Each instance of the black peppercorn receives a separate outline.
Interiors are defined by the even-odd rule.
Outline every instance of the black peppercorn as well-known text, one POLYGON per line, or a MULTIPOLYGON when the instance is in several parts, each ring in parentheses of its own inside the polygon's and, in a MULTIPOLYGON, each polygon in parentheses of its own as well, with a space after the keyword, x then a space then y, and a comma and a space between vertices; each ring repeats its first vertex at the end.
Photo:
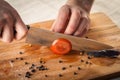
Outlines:
POLYGON ((20 60, 23 60, 23 58, 20 58, 20 60))
POLYGON ((81 70, 80 66, 79 68, 78 66, 78 70, 81 70))
POLYGON ((69 67, 72 67, 72 65, 69 65, 69 67))
POLYGON ((25 65, 30 64, 27 62, 25 62, 25 65))
POLYGON ((86 61, 86 65, 87 64, 90 62, 86 61))
POLYGON ((33 75, 29 72, 26 72, 25 77, 30 78, 32 78, 29 76, 33 75))
POLYGON ((88 55, 88 59, 91 59, 90 55, 89 57, 88 55))
POLYGON ((81 62, 84 62, 84 60, 81 60, 81 62))
POLYGON ((23 52, 19 52, 19 54, 23 54, 23 52))
POLYGON ((63 61, 61 60, 59 60, 59 63, 63 63, 63 61))
POLYGON ((21 74, 17 74, 20 76, 21 76, 21 74))
POLYGON ((19 58, 16 58, 17 61, 19 58))
POLYGON ((45 77, 48 77, 48 75, 45 75, 45 77))
POLYGON ((9 61, 13 63, 15 61, 13 60, 9 61))
POLYGON ((87 36, 84 38, 89 38, 87 36))
POLYGON ((34 69, 32 69, 31 72, 33 72, 33 73, 37 71, 34 69))
POLYGON ((59 74, 59 77, 63 77, 63 75, 61 74, 59 74))
POLYGON ((62 70, 66 70, 66 67, 63 67, 62 70))
POLYGON ((35 66, 35 64, 32 64, 32 66, 35 66))
POLYGON ((79 73, 74 72, 74 75, 77 75, 79 73))
POLYGON ((47 69, 49 68, 47 68, 43 65, 36 67, 39 71, 49 70, 47 69))

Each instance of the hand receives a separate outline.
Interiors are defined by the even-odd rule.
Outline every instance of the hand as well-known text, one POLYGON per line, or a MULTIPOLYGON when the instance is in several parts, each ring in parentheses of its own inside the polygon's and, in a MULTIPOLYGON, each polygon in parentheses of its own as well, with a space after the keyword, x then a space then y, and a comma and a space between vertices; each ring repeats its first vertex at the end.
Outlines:
POLYGON ((18 40, 22 39, 24 37, 28 30, 27 29, 27 28, 21 19, 16 10, 12 7, 6 2, 3 0, 1 1, 0 2, 0 40, 4 41, 5 42, 11 42, 14 38, 18 40))
POLYGON ((80 7, 81 6, 75 5, 65 4, 67 5, 65 5, 61 7, 57 18, 53 24, 52 28, 51 30, 55 32, 58 32, 70 35, 79 36, 81 36, 87 32, 90 26, 90 20, 87 12, 80 7))

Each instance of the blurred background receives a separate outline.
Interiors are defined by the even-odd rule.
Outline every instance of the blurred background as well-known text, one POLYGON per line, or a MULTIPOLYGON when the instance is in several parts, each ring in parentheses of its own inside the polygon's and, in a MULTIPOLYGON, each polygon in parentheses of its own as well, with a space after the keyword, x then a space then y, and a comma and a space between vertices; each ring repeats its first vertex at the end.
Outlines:
MULTIPOLYGON (((5 0, 7 1, 17 10, 25 23, 28 24, 36 22, 48 20, 53 19, 55 19, 57 15, 59 8, 66 3, 67 0, 5 0)), ((103 12, 109 16, 113 21, 114 22, 119 26, 120 26, 120 1, 118 0, 95 0, 95 1, 92 8, 91 13, 99 12, 103 12)))

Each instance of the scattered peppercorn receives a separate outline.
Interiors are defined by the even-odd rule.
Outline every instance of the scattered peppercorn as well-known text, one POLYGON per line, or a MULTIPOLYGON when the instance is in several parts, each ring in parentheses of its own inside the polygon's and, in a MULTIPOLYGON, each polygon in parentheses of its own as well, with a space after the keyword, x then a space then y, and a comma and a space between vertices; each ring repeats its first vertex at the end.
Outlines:
POLYGON ((69 65, 69 67, 72 67, 72 65, 69 65))
POLYGON ((40 60, 40 62, 41 64, 45 64, 45 61, 40 60))
POLYGON ((48 77, 48 75, 45 75, 45 77, 48 77))
POLYGON ((20 76, 21 76, 21 74, 17 74, 20 76))
POLYGON ((88 59, 91 59, 90 55, 89 57, 88 55, 88 59))
POLYGON ((33 69, 35 67, 32 66, 30 67, 29 68, 29 69, 33 69))
POLYGON ((32 64, 33 68, 35 65, 36 64, 32 64))
POLYGON ((18 58, 21 60, 23 60, 23 58, 18 58))
POLYGON ((36 68, 40 71, 48 70, 48 68, 47 68, 43 65, 39 66, 36 68))
POLYGON ((16 58, 17 61, 19 58, 16 58))
POLYGON ((9 61, 13 63, 15 61, 13 60, 9 61))
POLYGON ((63 75, 61 74, 59 74, 59 77, 63 77, 63 75))
POLYGON ((90 62, 86 61, 86 65, 87 64, 90 62))
POLYGON ((29 69, 33 69, 35 66, 35 64, 32 64, 30 68, 29 66, 29 69))
POLYGON ((84 62, 84 60, 81 60, 81 62, 84 62))
POLYGON ((62 70, 66 70, 66 67, 63 67, 62 70))
POLYGON ((23 54, 23 52, 19 52, 19 54, 23 54))
POLYGON ((59 63, 63 63, 63 61, 61 60, 59 60, 59 63))
POLYGON ((77 75, 79 73, 74 72, 74 75, 77 75))
POLYGON ((30 64, 27 62, 25 62, 25 65, 30 64))
POLYGON ((32 69, 31 72, 33 72, 33 73, 37 71, 34 69, 32 69))
POLYGON ((29 72, 26 72, 25 77, 30 78, 32 78, 29 76, 33 75, 29 72))
POLYGON ((81 70, 80 66, 79 68, 78 66, 78 70, 81 70))
POLYGON ((84 38, 89 38, 87 36, 84 38))
POLYGON ((41 59, 40 62, 41 63, 42 63, 41 59))

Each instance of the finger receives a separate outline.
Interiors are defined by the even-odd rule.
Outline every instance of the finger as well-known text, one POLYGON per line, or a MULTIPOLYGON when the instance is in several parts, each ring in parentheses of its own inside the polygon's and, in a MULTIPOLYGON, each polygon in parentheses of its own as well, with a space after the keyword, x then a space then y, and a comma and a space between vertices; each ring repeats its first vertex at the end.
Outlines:
POLYGON ((64 6, 63 6, 60 10, 57 18, 55 22, 54 22, 51 30, 56 32, 60 32, 64 30, 66 27, 68 19, 69 21, 70 13, 70 8, 66 5, 64 6))
MULTIPOLYGON (((11 15, 7 13, 4 13, 3 16, 6 22, 5 24, 3 23, 5 25, 2 26, 3 28, 1 33, 2 37, 1 35, 2 41, 7 42, 11 42, 13 39, 13 20, 11 15)), ((3 21, 4 21, 4 20, 3 19, 3 21)))
POLYGON ((8 43, 12 41, 13 39, 13 29, 7 24, 6 24, 3 29, 2 36, 1 40, 4 42, 8 42, 8 43))
POLYGON ((3 24, 1 27, 0 25, 0 39, 2 36, 3 28, 3 24))
POLYGON ((73 10, 72 13, 69 23, 64 33, 67 34, 73 34, 76 30, 79 25, 81 15, 80 12, 81 11, 73 10))
POLYGON ((25 35, 26 35, 28 30, 24 23, 20 20, 17 20, 17 21, 15 25, 16 34, 15 35, 15 39, 18 40, 23 39, 21 38, 25 37, 25 35))
POLYGON ((0 13, 0 37, 1 35, 3 26, 6 24, 6 19, 2 16, 5 16, 0 13))
POLYGON ((87 32, 88 31, 86 27, 79 36, 80 37, 87 33, 87 32))
POLYGON ((5 24, 4 20, 0 20, 0 38, 2 35, 3 28, 5 24))
POLYGON ((85 19, 83 19, 80 24, 78 28, 74 34, 76 36, 82 36, 80 34, 82 33, 87 26, 87 20, 85 19))
POLYGON ((26 35, 28 30, 26 26, 21 19, 20 16, 15 16, 17 17, 15 25, 15 29, 16 33, 15 35, 15 39, 18 40, 23 39, 21 38, 25 37, 25 35, 26 35))

